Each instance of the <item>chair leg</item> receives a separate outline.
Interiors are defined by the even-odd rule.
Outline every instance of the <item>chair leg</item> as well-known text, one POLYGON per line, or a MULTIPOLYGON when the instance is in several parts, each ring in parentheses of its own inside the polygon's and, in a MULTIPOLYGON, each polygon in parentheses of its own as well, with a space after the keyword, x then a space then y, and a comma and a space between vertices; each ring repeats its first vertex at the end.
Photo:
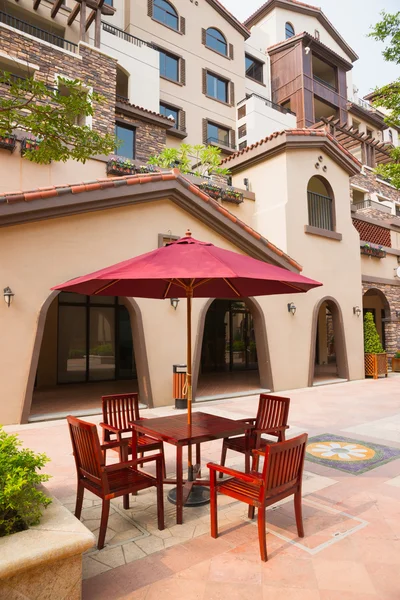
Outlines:
POLYGON ((215 484, 216 480, 216 475, 215 471, 210 473, 210 513, 211 533, 211 537, 216 539, 218 536, 218 530, 217 509, 217 492, 215 484))
POLYGON ((160 446, 160 451, 162 455, 163 475, 163 479, 166 479, 166 464, 165 460, 164 447, 162 442, 160 446))
MULTIPOLYGON (((164 506, 163 487, 162 483, 161 483, 157 485, 157 507, 158 525, 158 529, 162 531, 165 527, 164 514, 164 506)), ((165 467, 164 465, 163 470, 165 467)))
MULTIPOLYGON (((220 462, 221 466, 225 466, 226 457, 227 453, 227 447, 224 439, 223 443, 220 462)), ((219 474, 219 478, 223 478, 223 474, 221 471, 219 474)))
POLYGON ((259 507, 258 510, 258 532, 260 552, 261 560, 265 562, 267 561, 267 556, 266 533, 266 528, 265 507, 259 507))
POLYGON ((250 471, 250 465, 251 455, 250 451, 246 451, 245 454, 245 473, 249 473, 250 471))
POLYGON ((101 519, 99 536, 97 548, 100 550, 104 547, 105 538, 106 534, 109 514, 110 504, 110 500, 103 499, 101 519))
POLYGON ((302 504, 301 491, 299 491, 294 494, 294 507, 295 511, 296 523, 297 528, 299 537, 303 538, 304 536, 304 531, 302 515, 302 504))
POLYGON ((249 505, 248 512, 248 518, 250 519, 254 519, 255 513, 255 507, 251 505, 249 505))
POLYGON ((84 494, 84 487, 82 484, 78 483, 77 494, 75 510, 75 516, 78 520, 79 519, 81 518, 81 514, 83 502, 84 494))

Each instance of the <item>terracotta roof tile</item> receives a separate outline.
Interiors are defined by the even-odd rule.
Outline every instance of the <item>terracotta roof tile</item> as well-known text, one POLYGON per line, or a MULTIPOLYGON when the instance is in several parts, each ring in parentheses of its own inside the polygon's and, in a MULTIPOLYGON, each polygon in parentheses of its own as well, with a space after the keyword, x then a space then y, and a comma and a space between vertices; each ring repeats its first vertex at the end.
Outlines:
MULTIPOLYGON (((267 0, 267 2, 266 2, 261 6, 244 21, 245 25, 254 18, 257 14, 261 13, 268 4, 270 4, 271 0, 267 0)), ((320 7, 317 7, 313 5, 306 4, 297 0, 289 0, 291 3, 318 11, 318 12, 322 12, 320 7)))
POLYGON ((281 41, 271 46, 267 47, 267 51, 269 51, 279 47, 282 45, 290 44, 290 42, 294 40, 298 40, 305 36, 311 39, 335 56, 346 63, 351 67, 352 65, 351 63, 336 52, 329 46, 328 46, 311 34, 305 31, 289 38, 281 41))
POLYGON ((182 175, 178 169, 172 169, 171 171, 156 173, 149 173, 144 176, 141 174, 99 179, 94 182, 83 182, 78 184, 64 185, 43 188, 39 188, 25 192, 21 191, 0 194, 0 203, 13 204, 19 202, 27 202, 45 198, 52 198, 67 194, 74 194, 127 185, 144 185, 151 182, 177 180, 186 188, 227 218, 235 223, 255 239, 261 242, 279 256, 284 258, 288 263, 298 270, 302 271, 302 266, 292 258, 274 245, 220 204, 182 175))
POLYGON ((165 120, 171 124, 172 124, 172 120, 168 117, 159 113, 134 104, 129 102, 129 100, 121 98, 122 97, 117 97, 116 102, 122 104, 126 105, 135 109, 143 112, 160 118, 165 120))

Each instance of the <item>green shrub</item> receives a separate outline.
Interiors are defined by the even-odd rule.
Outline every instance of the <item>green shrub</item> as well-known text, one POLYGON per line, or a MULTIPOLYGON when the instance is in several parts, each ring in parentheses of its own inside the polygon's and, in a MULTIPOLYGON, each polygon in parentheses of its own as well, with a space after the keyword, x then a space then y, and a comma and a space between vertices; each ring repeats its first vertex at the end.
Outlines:
POLYGON ((394 358, 400 358, 400 352, 398 351, 396 351, 395 355, 394 353, 394 358))
POLYGON ((101 344, 97 346, 90 349, 90 354, 92 355, 107 356, 113 356, 114 352, 113 347, 111 343, 104 343, 106 344, 101 344))
POLYGON ((0 537, 20 531, 38 523, 42 513, 42 508, 51 503, 51 499, 37 488, 40 483, 48 480, 49 476, 38 472, 49 460, 45 454, 35 454, 32 450, 21 448, 21 443, 16 435, 9 435, 0 426, 0 537))
POLYGON ((240 340, 234 340, 232 344, 233 351, 244 351, 245 349, 245 345, 244 341, 240 340))
POLYGON ((69 359, 73 359, 82 358, 85 356, 85 351, 80 349, 71 349, 69 352, 68 357, 69 359))
POLYGON ((366 312, 364 319, 364 352, 369 353, 376 354, 384 352, 374 321, 373 316, 371 312, 366 312))

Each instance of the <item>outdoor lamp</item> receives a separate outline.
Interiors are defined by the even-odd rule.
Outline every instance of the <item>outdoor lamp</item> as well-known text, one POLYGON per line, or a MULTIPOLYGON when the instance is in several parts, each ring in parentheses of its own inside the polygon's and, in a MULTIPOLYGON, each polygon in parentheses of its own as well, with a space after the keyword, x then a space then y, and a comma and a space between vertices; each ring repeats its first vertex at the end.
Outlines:
POLYGON ((297 310, 295 305, 292 301, 291 303, 288 303, 287 308, 288 308, 288 312, 292 314, 294 316, 297 310))
POLYGON ((178 298, 171 298, 170 301, 171 306, 176 310, 180 301, 180 299, 178 298))
POLYGON ((4 299, 8 307, 11 305, 14 294, 11 289, 10 287, 5 287, 3 293, 4 299))
POLYGON ((353 314, 354 314, 358 317, 360 317, 362 311, 361 310, 359 306, 355 306, 354 308, 353 306, 353 314))

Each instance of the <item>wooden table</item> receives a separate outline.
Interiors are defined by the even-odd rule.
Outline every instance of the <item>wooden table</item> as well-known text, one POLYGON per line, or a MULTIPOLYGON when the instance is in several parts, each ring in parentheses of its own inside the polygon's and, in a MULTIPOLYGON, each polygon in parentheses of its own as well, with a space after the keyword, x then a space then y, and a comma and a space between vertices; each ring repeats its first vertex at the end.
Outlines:
MULTIPOLYGON (((200 465, 200 447, 201 443, 243 434, 250 427, 245 423, 201 412, 193 412, 192 417, 192 426, 187 425, 187 413, 164 417, 146 419, 129 423, 136 432, 143 433, 153 438, 176 446, 176 480, 165 480, 166 483, 176 483, 176 523, 181 525, 183 521, 183 467, 182 459, 183 447, 191 444, 196 446, 196 463, 200 465)), ((202 480, 197 480, 203 485, 209 483, 202 480)))

